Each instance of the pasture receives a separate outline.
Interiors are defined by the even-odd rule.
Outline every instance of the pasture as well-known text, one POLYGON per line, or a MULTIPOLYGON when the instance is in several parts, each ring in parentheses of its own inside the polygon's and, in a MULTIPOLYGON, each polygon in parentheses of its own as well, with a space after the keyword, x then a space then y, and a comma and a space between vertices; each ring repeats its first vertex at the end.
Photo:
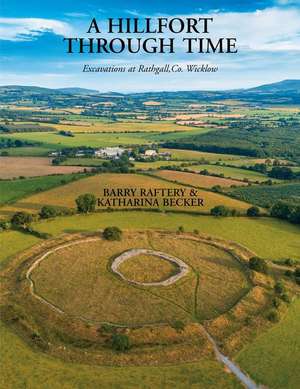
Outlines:
POLYGON ((10 180, 0 180, 0 205, 14 202, 21 198, 23 198, 32 194, 47 190, 51 188, 66 184, 68 183, 85 177, 85 174, 75 174, 57 175, 40 177, 20 179, 10 180))
MULTIPOLYGON (((214 165, 208 165, 202 164, 204 165, 192 166, 187 169, 192 171, 199 172, 206 169, 209 173, 216 174, 223 174, 225 178, 230 178, 240 180, 248 180, 252 182, 262 182, 268 180, 268 176, 264 175, 264 174, 248 170, 224 166, 214 165)), ((279 181, 278 179, 273 181, 279 181)))
POLYGON ((269 388, 279 389, 283 388, 296 389, 299 387, 300 375, 298 364, 300 357, 299 335, 300 331, 300 299, 298 298, 291 306, 282 321, 274 326, 266 332, 258 336, 252 343, 248 345, 237 355, 236 360, 242 368, 246 368, 253 378, 260 382, 264 382, 269 388))
POLYGON ((177 230, 179 226, 183 226, 186 231, 192 231, 196 229, 203 233, 237 242, 247 247, 259 256, 264 258, 273 260, 285 258, 294 258, 300 261, 300 256, 299 227, 282 220, 267 218, 250 218, 244 217, 234 218, 230 217, 221 219, 209 216, 172 213, 142 212, 135 211, 129 212, 119 212, 107 212, 92 214, 85 216, 78 215, 58 218, 54 220, 43 221, 34 223, 33 227, 40 231, 49 233, 55 236, 64 232, 89 231, 94 231, 115 224, 124 229, 158 229, 177 230))

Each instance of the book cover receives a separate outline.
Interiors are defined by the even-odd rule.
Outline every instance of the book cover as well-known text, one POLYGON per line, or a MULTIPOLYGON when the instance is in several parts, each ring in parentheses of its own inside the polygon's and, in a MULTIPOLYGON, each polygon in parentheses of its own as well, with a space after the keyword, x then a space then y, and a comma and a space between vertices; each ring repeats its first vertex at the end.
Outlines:
POLYGON ((175 388, 243 388, 295 389, 300 387, 299 363, 300 357, 300 73, 300 4, 298 0, 265 0, 246 2, 223 0, 173 2, 169 1, 70 1, 2 0, 0 23, 1 72, 0 79, 0 242, 1 389, 80 388, 168 389, 175 388))

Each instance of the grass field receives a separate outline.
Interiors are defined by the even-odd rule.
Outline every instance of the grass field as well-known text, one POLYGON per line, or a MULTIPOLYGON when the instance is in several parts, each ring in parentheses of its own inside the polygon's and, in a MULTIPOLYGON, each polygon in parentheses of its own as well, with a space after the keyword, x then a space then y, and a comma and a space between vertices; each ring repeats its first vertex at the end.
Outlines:
POLYGON ((162 166, 180 166, 185 161, 156 161, 152 162, 134 162, 134 166, 136 169, 147 170, 152 169, 156 169, 162 166))
MULTIPOLYGON (((191 321, 194 316, 202 320, 214 317, 228 310, 247 292, 250 286, 241 264, 229 254, 222 250, 201 242, 192 241, 187 238, 179 240, 176 234, 161 235, 155 232, 150 233, 126 233, 120 242, 109 242, 101 240, 86 243, 61 249, 51 254, 41 262, 32 274, 36 292, 45 299, 72 315, 83 317, 89 320, 110 322, 129 325, 141 325, 147 323, 173 322, 176 320, 191 321), (168 287, 153 286, 138 287, 116 277, 109 270, 108 260, 117 254, 133 248, 153 248, 179 258, 192 268, 188 275, 168 287), (198 288, 196 273, 200 273, 199 286, 198 288)), ((137 281, 136 276, 149 282, 152 277, 157 279, 160 275, 164 280, 174 270, 174 266, 158 258, 150 264, 151 258, 147 259, 143 267, 137 259, 131 258, 123 265, 129 278, 137 281), (133 263, 129 270, 129 262, 133 263)))
POLYGON ((11 180, 0 180, 0 205, 13 202, 37 192, 44 191, 49 189, 55 187, 71 182, 80 178, 84 178, 86 176, 82 174, 68 174, 64 175, 58 175, 30 178, 11 180))
POLYGON ((29 156, 36 157, 46 157, 52 151, 54 151, 54 147, 50 148, 38 146, 28 146, 24 147, 4 148, 0 149, 0 155, 4 152, 13 157, 20 157, 18 156, 25 157, 29 156))
MULTIPOLYGON (((85 133, 102 132, 109 132, 107 133, 116 132, 158 132, 181 131, 189 130, 192 128, 188 126, 177 125, 171 122, 163 122, 159 121, 153 122, 140 122, 136 121, 132 122, 115 122, 111 123, 97 122, 84 122, 84 117, 82 118, 83 122, 79 122, 77 126, 75 121, 74 124, 69 123, 67 124, 51 124, 51 127, 55 128, 58 131, 64 130, 69 131, 76 133, 87 132, 85 133)), ((43 123, 40 123, 40 126, 43 126, 43 123)))
POLYGON ((66 166, 84 166, 82 167, 89 166, 100 166, 103 164, 104 160, 99 158, 79 158, 73 157, 75 158, 69 158, 65 161, 62 162, 61 165, 66 166))
MULTIPOLYGON (((87 193, 93 193, 97 197, 103 198, 103 188, 145 188, 149 189, 158 188, 169 188, 171 183, 153 177, 135 174, 99 174, 101 175, 91 176, 85 179, 44 192, 33 195, 0 210, 0 214, 14 212, 17 210, 26 210, 32 212, 37 212, 44 204, 76 208, 75 200, 80 194, 87 193)), ((163 206, 161 203, 161 208, 169 209, 176 208, 188 211, 194 211, 209 212, 211 208, 217 205, 225 205, 242 211, 248 208, 249 204, 242 202, 220 194, 198 190, 198 197, 204 198, 204 206, 193 206, 189 207, 179 206, 163 206)), ((171 188, 186 188, 174 183, 171 188)), ((162 201, 162 196, 156 197, 162 201)), ((134 208, 139 208, 142 206, 137 206, 134 208)))
POLYGON ((298 298, 290 307, 286 316, 281 322, 277 324, 265 333, 261 334, 254 342, 244 348, 238 355, 236 359, 242 368, 246 368, 250 375, 258 382, 262 382, 271 388, 278 389, 284 388, 293 389, 299 388, 300 378, 300 372, 298 366, 300 358, 300 344, 299 340, 300 326, 300 299, 298 298))
POLYGON ((203 389, 221 387, 225 389, 241 389, 242 387, 231 374, 226 374, 218 361, 204 359, 197 363, 185 364, 170 366, 148 367, 128 367, 124 368, 100 367, 67 363, 38 352, 34 351, 15 334, 1 324, 0 328, 1 358, 1 374, 0 385, 6 389, 14 389, 24 387, 33 389, 86 388, 90 389, 99 388, 106 388, 135 389, 137 386, 142 389, 162 388, 169 387, 181 389, 199 388, 203 389))
POLYGON ((79 167, 71 166, 53 166, 51 163, 51 159, 47 158, 27 157, 0 157, 0 179, 6 179, 13 178, 21 176, 25 177, 29 177, 42 176, 54 174, 68 174, 83 171, 83 168, 79 167))
POLYGON ((191 185, 203 188, 211 188, 216 185, 220 185, 222 187, 229 187, 232 185, 248 185, 240 181, 229 179, 209 176, 193 173, 183 172, 168 170, 160 170, 154 173, 155 176, 163 178, 173 182, 182 183, 187 185, 191 185))
POLYGON ((37 132, 33 133, 16 133, 8 135, 10 138, 33 141, 42 143, 44 147, 51 148, 78 147, 82 146, 99 147, 103 147, 123 145, 136 145, 145 144, 151 142, 147 138, 147 134, 143 133, 139 134, 136 133, 132 134, 126 133, 110 134, 112 133, 77 134, 73 137, 63 136, 56 133, 48 132, 37 132))
POLYGON ((133 212, 120 212, 93 214, 86 216, 76 216, 60 218, 43 222, 34 223, 34 227, 41 231, 47 232, 56 235, 66 231, 93 231, 111 225, 117 224, 120 228, 133 229, 167 229, 176 230, 179 226, 183 226, 187 232, 197 229, 201 232, 220 237, 237 242, 247 247, 252 250, 260 256, 268 259, 293 258, 300 260, 300 256, 299 227, 284 221, 268 218, 248 218, 244 217, 236 218, 223 218, 221 219, 208 216, 203 216, 171 213, 163 214, 152 212, 144 212, 144 213, 132 211, 133 212))
POLYGON ((118 269, 127 279, 132 280, 136 282, 146 283, 153 282, 159 282, 164 280, 168 278, 173 274, 179 271, 179 267, 170 262, 153 255, 141 255, 141 254, 131 258, 125 262, 121 263, 118 269))
MULTIPOLYGON (((256 172, 237 168, 233 168, 225 166, 211 165, 207 165, 203 164, 205 165, 192 166, 188 168, 192 171, 200 172, 198 171, 206 170, 210 173, 217 174, 222 174, 227 178, 237 179, 241 180, 246 179, 253 182, 261 182, 265 181, 269 179, 266 175, 256 172)), ((275 180, 273 181, 277 181, 279 180, 275 180)))

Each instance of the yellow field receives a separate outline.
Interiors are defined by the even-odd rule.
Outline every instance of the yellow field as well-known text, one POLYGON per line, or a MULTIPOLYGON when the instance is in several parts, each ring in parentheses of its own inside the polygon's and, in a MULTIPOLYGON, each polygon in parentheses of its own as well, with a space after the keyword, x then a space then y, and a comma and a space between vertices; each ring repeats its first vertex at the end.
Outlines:
POLYGON ((117 122, 113 123, 95 122, 87 122, 83 125, 69 124, 60 124, 38 123, 41 127, 45 126, 48 127, 50 126, 54 128, 58 131, 84 132, 88 133, 99 132, 160 132, 179 131, 190 130, 191 128, 187 126, 177 125, 170 122, 138 122, 117 122))
POLYGON ((119 271, 124 275, 126 279, 136 282, 144 283, 159 282, 168 278, 174 273, 180 269, 170 262, 157 257, 153 255, 138 255, 131 258, 124 262, 118 267, 118 271, 119 271))
MULTIPOLYGON (((202 242, 190 240, 184 237, 180 239, 174 234, 168 234, 140 232, 130 233, 126 232, 121 241, 108 242, 99 238, 94 241, 78 244, 58 250, 46 257, 32 273, 36 293, 69 314, 100 322, 124 323, 134 325, 148 323, 170 322, 180 319, 187 322, 192 321, 193 314, 202 319, 214 317, 226 311, 240 299, 250 287, 249 283, 241 265, 231 255, 220 249, 202 242), (161 251, 179 258, 191 267, 189 272, 181 279, 166 287, 160 286, 135 286, 116 276, 109 269, 110 258, 129 249, 136 248, 151 248, 156 247, 161 251), (199 286, 196 278, 199 272, 199 286)), ((141 280, 149 281, 151 277, 155 279, 163 278, 171 272, 173 266, 167 268, 163 267, 165 261, 157 259, 150 264, 148 257, 148 263, 143 267, 141 261, 131 258, 122 264, 131 279, 134 273, 141 280), (134 267, 129 271, 128 264, 134 260, 134 267)))
MULTIPOLYGON (((75 200, 80 194, 87 193, 92 193, 97 197, 103 198, 103 189, 106 188, 110 189, 115 188, 138 188, 152 189, 159 188, 186 189, 185 198, 191 198, 187 196, 189 189, 178 184, 172 183, 172 184, 154 177, 135 174, 101 174, 84 179, 50 190, 30 196, 12 205, 1 208, 0 213, 12 213, 18 210, 24 210, 30 212, 37 212, 44 205, 50 205, 63 206, 71 208, 75 208, 75 200)), ((209 212, 211 208, 217 205, 225 205, 242 211, 250 207, 247 203, 233 199, 223 195, 202 190, 198 190, 197 197, 204 199, 204 206, 169 206, 167 205, 161 208, 168 209, 175 209, 187 211, 192 211, 209 212)), ((157 196, 158 202, 162 202, 162 196, 157 196)), ((132 208, 144 208, 139 205, 132 208)))
POLYGON ((246 183, 230 179, 216 177, 208 176, 192 173, 176 171, 168 170, 160 170, 154 173, 155 176, 163 178, 173 182, 182 183, 187 185, 191 185, 204 188, 211 188, 216 185, 220 185, 222 187, 229 187, 233 185, 246 185, 246 183))
POLYGON ((234 155, 226 154, 211 153, 191 150, 169 149, 165 149, 163 148, 159 150, 162 152, 166 152, 171 153, 171 156, 172 160, 199 160, 203 159, 207 160, 211 162, 215 161, 216 162, 220 160, 229 161, 239 160, 243 159, 239 156, 234 155))

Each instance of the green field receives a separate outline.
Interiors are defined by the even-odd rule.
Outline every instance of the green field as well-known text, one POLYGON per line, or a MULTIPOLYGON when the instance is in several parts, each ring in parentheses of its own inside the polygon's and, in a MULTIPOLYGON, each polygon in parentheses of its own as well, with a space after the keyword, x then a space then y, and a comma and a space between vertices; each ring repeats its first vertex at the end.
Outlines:
POLYGON ((69 158, 65 161, 62 162, 61 165, 66 166, 90 166, 94 167, 100 166, 103 164, 104 160, 99 158, 79 158, 73 157, 75 158, 69 158))
POLYGON ((299 389, 300 375, 299 365, 300 355, 299 337, 300 329, 300 299, 298 298, 290 307, 287 314, 283 320, 265 333, 261 334, 254 342, 245 347, 237 356, 236 360, 243 369, 244 367, 256 382, 262 382, 270 388, 277 389, 287 388, 290 389, 299 389))
MULTIPOLYGON (((189 167, 189 170, 198 172, 203 170, 207 170, 209 173, 218 174, 222 174, 227 178, 239 179, 240 180, 246 179, 253 182, 261 182, 265 181, 269 179, 266 175, 256 172, 242 169, 216 165, 196 165, 198 166, 193 166, 189 167)), ((277 181, 279 180, 274 180, 277 181)))
POLYGON ((199 388, 203 389, 221 387, 225 389, 237 389, 242 387, 231 374, 225 374, 223 369, 219 362, 205 359, 195 363, 170 366, 148 367, 100 367, 67 363, 33 350, 11 331, 1 324, 0 330, 1 356, 1 376, 0 383, 2 388, 9 389, 25 388, 36 389, 87 388, 92 389, 99 388, 134 389, 138 387, 142 389, 162 388, 169 387, 181 389, 199 388))
POLYGON ((2 205, 13 202, 30 195, 36 193, 50 189, 71 182, 80 178, 84 178, 86 176, 82 174, 68 174, 64 175, 60 175, 46 176, 34 178, 30 178, 10 180, 0 180, 0 205, 2 205))
POLYGON ((159 131, 156 133, 147 132, 133 133, 126 133, 122 132, 116 133, 76 133, 74 137, 63 136, 53 132, 47 132, 17 133, 9 134, 9 138, 38 142, 43 143, 43 147, 50 148, 56 147, 57 148, 86 146, 93 147, 103 147, 123 145, 123 146, 130 145, 136 145, 147 144, 152 142, 163 141, 171 139, 179 139, 182 137, 189 135, 205 133, 210 130, 206 128, 202 129, 195 128, 197 129, 190 130, 161 133, 159 131))
POLYGON ((271 206, 275 202, 279 200, 287 200, 287 199, 300 201, 300 182, 295 182, 293 183, 281 184, 269 186, 255 186, 240 188, 242 187, 229 190, 229 193, 236 198, 264 207, 271 206))
POLYGON ((54 151, 54 147, 50 148, 37 146, 33 146, 29 147, 24 147, 4 148, 0 149, 0 154, 4 152, 4 153, 8 153, 9 156, 26 156, 43 157, 48 156, 48 154, 52 151, 54 151))
POLYGON ((137 169, 145 170, 161 168, 159 167, 164 166, 180 166, 185 161, 156 161, 152 162, 134 162, 134 167, 137 169))
POLYGON ((201 232, 231 240, 246 246, 260 256, 265 258, 276 259, 292 257, 300 260, 300 256, 299 227, 284 221, 268 218, 258 218, 254 219, 244 217, 234 218, 223 218, 221 219, 208 216, 191 215, 174 213, 138 212, 133 211, 131 212, 119 212, 92 214, 88 216, 76 216, 59 218, 55 220, 34 223, 34 228, 55 235, 57 235, 65 231, 93 231, 110 225, 117 224, 120 228, 135 229, 146 229, 150 228, 175 230, 180 226, 184 226, 186 231, 192 231, 196 228, 201 232))
POLYGON ((16 133, 8 135, 11 138, 32 141, 43 143, 44 147, 52 148, 54 147, 58 148, 87 146, 92 147, 103 147, 123 145, 136 145, 150 143, 147 139, 147 134, 143 133, 139 134, 119 133, 115 134, 105 133, 101 133, 77 134, 73 137, 63 136, 56 133, 48 132, 37 132, 33 133, 16 133))

